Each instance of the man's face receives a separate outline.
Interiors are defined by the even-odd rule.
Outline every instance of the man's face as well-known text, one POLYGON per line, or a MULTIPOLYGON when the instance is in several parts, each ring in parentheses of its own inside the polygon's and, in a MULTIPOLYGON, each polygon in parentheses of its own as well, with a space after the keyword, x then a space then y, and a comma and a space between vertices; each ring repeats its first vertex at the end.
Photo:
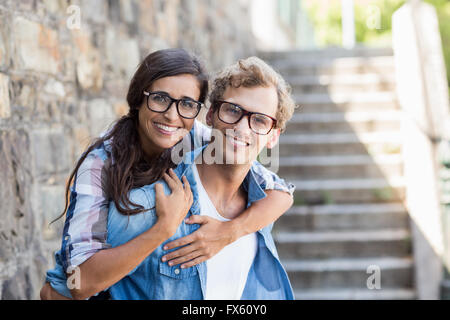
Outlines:
MULTIPOLYGON (((219 141, 215 141, 217 148, 216 156, 223 158, 222 161, 227 164, 251 164, 257 157, 264 147, 272 148, 278 141, 280 130, 274 128, 267 134, 257 134, 249 127, 249 115, 243 116, 241 120, 234 124, 230 124, 226 123, 219 118, 219 109, 213 111, 211 107, 207 116, 207 122, 213 129, 213 133, 219 141)), ((268 87, 263 87, 259 86, 250 88, 244 87, 235 88, 231 87, 227 88, 223 95, 222 100, 235 104, 239 106, 246 111, 255 112, 266 115, 275 119, 278 103, 276 88, 272 86, 268 87)), ((255 128, 257 121, 252 127, 255 128)))

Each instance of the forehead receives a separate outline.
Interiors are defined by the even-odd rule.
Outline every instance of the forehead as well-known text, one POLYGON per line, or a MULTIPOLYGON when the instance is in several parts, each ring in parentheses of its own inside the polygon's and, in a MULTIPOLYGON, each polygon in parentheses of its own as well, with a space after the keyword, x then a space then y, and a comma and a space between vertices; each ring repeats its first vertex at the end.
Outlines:
POLYGON ((272 86, 265 87, 259 86, 255 87, 240 87, 236 88, 232 87, 227 87, 223 95, 223 100, 235 103, 240 105, 248 111, 254 112, 258 112, 266 114, 270 116, 275 117, 277 111, 278 103, 278 98, 276 88, 272 86))
POLYGON ((181 98, 186 96, 198 100, 200 93, 200 85, 198 79, 194 75, 188 74, 180 74, 180 75, 165 77, 155 80, 150 87, 150 91, 165 91, 174 98, 181 98))

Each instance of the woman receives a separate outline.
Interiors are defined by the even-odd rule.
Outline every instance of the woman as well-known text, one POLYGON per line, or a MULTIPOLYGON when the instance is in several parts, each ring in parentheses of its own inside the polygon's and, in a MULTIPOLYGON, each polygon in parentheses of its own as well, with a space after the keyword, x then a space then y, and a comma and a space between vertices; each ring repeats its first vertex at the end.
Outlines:
MULTIPOLYGON (((61 251, 55 254, 57 267, 47 273, 47 283, 41 291, 41 299, 68 298, 85 299, 110 287, 142 262, 179 224, 188 212, 192 201, 192 195, 187 180, 183 180, 184 186, 174 173, 167 170, 176 167, 170 153, 177 143, 194 141, 193 145, 207 135, 204 127, 194 121, 207 96, 208 84, 206 73, 197 58, 180 49, 168 49, 155 52, 146 57, 131 80, 127 98, 129 113, 118 121, 107 134, 97 140, 81 157, 71 175, 65 194, 69 194, 69 185, 73 181, 70 194, 70 207, 66 201, 65 213, 67 211, 61 251), (131 202, 128 195, 131 189, 150 184, 162 178, 178 188, 167 198, 157 200, 158 228, 154 228, 119 247, 111 248, 106 242, 109 201, 113 202, 120 214, 129 215, 145 212, 144 208, 131 202), (81 286, 69 292, 66 286, 65 271, 78 265, 81 278, 81 286)), ((292 205, 292 197, 288 186, 275 175, 268 172, 263 183, 266 189, 275 189, 288 192, 270 191, 267 198, 252 206, 242 213, 240 225, 210 220, 202 221, 202 225, 194 234, 167 244, 167 250, 181 246, 185 246, 167 255, 167 262, 184 263, 184 267, 190 267, 208 259, 237 237, 256 231, 273 222, 292 205)), ((189 223, 200 223, 194 219, 189 223)))

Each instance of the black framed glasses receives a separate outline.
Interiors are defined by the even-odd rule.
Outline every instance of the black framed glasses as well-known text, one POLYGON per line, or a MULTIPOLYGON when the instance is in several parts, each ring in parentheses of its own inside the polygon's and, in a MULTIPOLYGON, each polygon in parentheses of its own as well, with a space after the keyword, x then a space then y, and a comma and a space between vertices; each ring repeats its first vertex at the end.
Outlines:
POLYGON ((221 121, 228 124, 235 124, 239 122, 243 117, 247 115, 249 127, 254 133, 261 135, 266 135, 276 126, 277 120, 274 118, 265 114, 256 112, 250 112, 242 108, 240 105, 222 100, 218 100, 214 102, 218 108, 218 116, 221 121))
POLYGON ((152 111, 160 113, 165 113, 170 108, 173 103, 175 103, 178 114, 182 117, 188 119, 196 118, 204 104, 198 101, 188 98, 175 99, 171 97, 166 93, 160 92, 149 92, 145 91, 143 92, 147 99, 147 107, 152 111))

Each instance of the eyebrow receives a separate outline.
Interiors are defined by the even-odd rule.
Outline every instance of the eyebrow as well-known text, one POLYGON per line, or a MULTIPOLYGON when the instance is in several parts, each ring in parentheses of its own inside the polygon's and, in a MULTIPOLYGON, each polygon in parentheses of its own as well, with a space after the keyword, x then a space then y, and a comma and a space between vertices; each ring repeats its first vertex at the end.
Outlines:
MULTIPOLYGON (((151 91, 149 90, 148 92, 156 93, 160 94, 164 94, 172 98, 173 98, 170 94, 166 92, 161 90, 155 91, 151 91)), ((190 100, 195 101, 197 102, 198 101, 188 96, 184 96, 180 98, 182 99, 186 99, 190 100)))
POLYGON ((259 114, 264 115, 276 120, 278 120, 274 117, 276 116, 272 116, 261 112, 255 111, 257 112, 247 110, 247 109, 240 104, 234 102, 223 100, 217 100, 220 102, 225 102, 239 107, 244 110, 244 111, 253 113, 254 114, 259 114))

